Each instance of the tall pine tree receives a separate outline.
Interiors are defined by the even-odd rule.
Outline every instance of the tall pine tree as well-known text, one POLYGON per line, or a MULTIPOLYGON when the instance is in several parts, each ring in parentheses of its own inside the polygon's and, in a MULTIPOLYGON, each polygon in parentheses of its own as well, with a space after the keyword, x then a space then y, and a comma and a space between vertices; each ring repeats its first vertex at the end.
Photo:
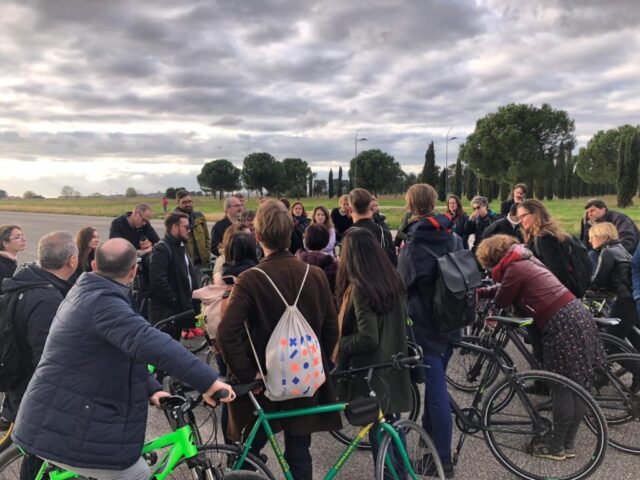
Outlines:
POLYGON ((638 170, 640 162, 640 131, 637 130, 627 133, 622 136, 619 149, 617 179, 617 199, 619 208, 625 208, 633 204, 633 198, 636 194, 638 187, 638 170))
POLYGON ((425 154, 425 161, 422 172, 420 178, 420 183, 426 183, 430 185, 434 186, 438 184, 438 170, 435 161, 435 156, 434 145, 433 141, 431 141, 425 154))
POLYGON ((566 199, 566 163, 565 158, 566 154, 565 150, 561 148, 558 157, 556 161, 554 178, 555 184, 555 192, 559 199, 566 199))
POLYGON ((330 199, 333 198, 334 194, 333 172, 331 168, 329 174, 328 179, 328 194, 330 199))

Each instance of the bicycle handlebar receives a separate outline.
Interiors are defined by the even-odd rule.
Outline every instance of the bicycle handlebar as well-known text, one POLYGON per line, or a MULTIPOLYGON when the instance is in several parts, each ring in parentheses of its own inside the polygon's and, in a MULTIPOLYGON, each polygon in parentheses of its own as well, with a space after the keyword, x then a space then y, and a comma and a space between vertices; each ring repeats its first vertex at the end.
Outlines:
POLYGON ((171 316, 160 321, 157 323, 166 323, 175 322, 183 320, 191 319, 195 317, 195 313, 194 310, 188 310, 172 316, 171 316))

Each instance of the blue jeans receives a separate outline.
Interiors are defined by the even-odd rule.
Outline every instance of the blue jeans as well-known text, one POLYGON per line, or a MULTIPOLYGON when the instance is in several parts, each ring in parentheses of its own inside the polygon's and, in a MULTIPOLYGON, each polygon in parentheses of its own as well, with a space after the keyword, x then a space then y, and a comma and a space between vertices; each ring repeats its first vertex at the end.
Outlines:
POLYGON ((424 355, 423 363, 430 368, 425 369, 426 380, 425 385, 424 411, 422 419, 422 425, 425 431, 430 435, 434 442, 441 460, 445 464, 451 464, 452 419, 445 372, 453 351, 451 344, 443 355, 424 355))

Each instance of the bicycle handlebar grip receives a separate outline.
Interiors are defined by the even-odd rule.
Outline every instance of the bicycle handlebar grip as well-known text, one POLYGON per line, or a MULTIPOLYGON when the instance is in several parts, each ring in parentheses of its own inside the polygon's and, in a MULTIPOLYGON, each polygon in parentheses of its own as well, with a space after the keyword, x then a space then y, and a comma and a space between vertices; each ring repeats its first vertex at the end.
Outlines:
POLYGON ((195 313, 194 310, 187 310, 187 311, 177 314, 168 318, 163 321, 165 321, 169 322, 170 321, 176 321, 193 318, 195 317, 195 313))
POLYGON ((225 389, 223 389, 216 391, 212 396, 212 398, 215 400, 220 400, 228 397, 229 395, 229 390, 225 389))

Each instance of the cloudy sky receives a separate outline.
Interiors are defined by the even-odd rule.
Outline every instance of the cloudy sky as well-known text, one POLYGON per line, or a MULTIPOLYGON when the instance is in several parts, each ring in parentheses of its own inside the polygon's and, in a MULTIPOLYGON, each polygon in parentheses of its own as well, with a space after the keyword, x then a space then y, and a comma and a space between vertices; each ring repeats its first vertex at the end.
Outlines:
POLYGON ((358 148, 379 148, 396 157, 406 171, 419 171, 428 142, 435 141, 437 163, 445 163, 445 136, 450 127, 449 161, 455 160, 459 144, 473 129, 476 120, 508 102, 550 104, 574 117, 580 146, 598 130, 640 121, 640 2, 636 0, 377 0, 359 1, 281 0, 176 1, 4 0, 0 1, 0 187, 17 196, 29 188, 49 197, 59 195, 62 185, 72 185, 82 193, 122 193, 128 185, 146 193, 180 185, 197 189, 196 175, 206 161, 225 157, 240 166, 246 153, 266 151, 278 158, 301 157, 324 177, 331 167, 345 166, 353 155, 356 130, 369 140, 358 148))

